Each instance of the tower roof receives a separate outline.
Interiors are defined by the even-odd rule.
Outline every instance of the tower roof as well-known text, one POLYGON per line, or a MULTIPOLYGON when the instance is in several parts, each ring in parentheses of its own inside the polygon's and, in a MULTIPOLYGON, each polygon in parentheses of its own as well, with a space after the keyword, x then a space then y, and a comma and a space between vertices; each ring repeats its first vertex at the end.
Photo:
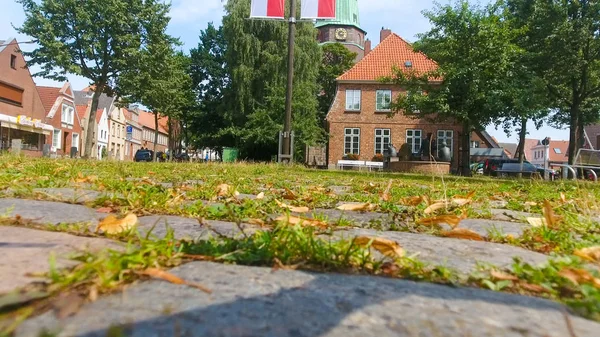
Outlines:
POLYGON ((317 20, 315 25, 317 28, 329 25, 343 25, 352 26, 364 31, 360 26, 360 18, 359 13, 358 0, 336 0, 336 19, 328 20, 317 20))

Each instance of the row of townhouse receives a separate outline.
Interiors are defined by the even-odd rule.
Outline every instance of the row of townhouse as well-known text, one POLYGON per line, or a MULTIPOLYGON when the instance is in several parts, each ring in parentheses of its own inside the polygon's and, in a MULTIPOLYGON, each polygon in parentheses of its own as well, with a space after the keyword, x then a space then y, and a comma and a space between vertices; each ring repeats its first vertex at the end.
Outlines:
MULTIPOLYGON (((86 155, 85 146, 93 92, 90 87, 77 91, 72 88, 69 82, 60 87, 36 86, 15 39, 0 40, 0 150, 15 150, 33 156, 47 155, 61 157, 73 156, 78 157, 86 155)), ((115 98, 102 94, 99 100, 92 132, 93 138, 90 158, 122 160, 133 160, 136 151, 142 148, 153 148, 155 129, 154 114, 134 106, 127 108, 119 106, 115 98)), ((166 151, 168 147, 168 130, 166 119, 161 117, 159 121, 157 151, 166 151)))

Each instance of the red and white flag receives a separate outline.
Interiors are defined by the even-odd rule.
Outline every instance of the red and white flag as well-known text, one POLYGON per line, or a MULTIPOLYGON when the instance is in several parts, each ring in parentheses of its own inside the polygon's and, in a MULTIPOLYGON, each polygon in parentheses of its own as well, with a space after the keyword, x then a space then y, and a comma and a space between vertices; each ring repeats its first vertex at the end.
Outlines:
POLYGON ((283 19, 285 10, 285 0, 251 0, 251 11, 250 18, 264 18, 283 19))
POLYGON ((336 19, 336 0, 302 0, 301 17, 303 19, 336 19))

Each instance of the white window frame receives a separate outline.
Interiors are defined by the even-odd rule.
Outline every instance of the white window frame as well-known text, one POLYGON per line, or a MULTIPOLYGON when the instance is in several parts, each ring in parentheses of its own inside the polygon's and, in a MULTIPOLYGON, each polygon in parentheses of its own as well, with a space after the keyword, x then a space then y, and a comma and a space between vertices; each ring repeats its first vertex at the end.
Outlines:
POLYGON ((441 150, 441 145, 442 141, 446 141, 446 143, 449 147, 452 155, 453 157, 454 151, 454 131, 452 130, 437 130, 437 151, 441 150), (449 143, 448 139, 450 139, 449 143))
POLYGON ((61 122, 66 124, 73 125, 74 123, 74 108, 71 106, 67 104, 63 103, 62 105, 61 116, 61 122))
POLYGON ((412 154, 417 154, 420 152, 423 133, 424 132, 420 129, 407 129, 406 132, 406 143, 410 145, 412 154))
POLYGON ((374 131, 375 138, 374 143, 374 151, 375 155, 379 154, 383 154, 385 150, 387 145, 391 143, 391 129, 376 128, 374 131))
POLYGON ((377 90, 376 93, 376 111, 390 111, 391 109, 392 94, 392 90, 386 89, 384 90, 377 90), (389 101, 387 103, 387 108, 384 107, 385 102, 387 97, 389 101))
POLYGON ((344 128, 344 155, 349 154, 355 154, 360 155, 360 135, 361 133, 360 128, 344 128))
POLYGON ((77 133, 72 133, 72 147, 76 147, 79 152, 79 134, 77 133), (75 138, 77 138, 77 141, 75 141, 75 138))
POLYGON ((471 148, 480 148, 480 142, 478 141, 471 141, 471 148))
POLYGON ((361 90, 351 89, 347 89, 346 92, 346 111, 360 111, 361 109, 361 94, 362 96, 361 90))
POLYGON ((56 150, 61 149, 62 132, 63 131, 59 129, 55 129, 53 130, 52 147, 56 150), (55 139, 58 134, 57 140, 55 139))

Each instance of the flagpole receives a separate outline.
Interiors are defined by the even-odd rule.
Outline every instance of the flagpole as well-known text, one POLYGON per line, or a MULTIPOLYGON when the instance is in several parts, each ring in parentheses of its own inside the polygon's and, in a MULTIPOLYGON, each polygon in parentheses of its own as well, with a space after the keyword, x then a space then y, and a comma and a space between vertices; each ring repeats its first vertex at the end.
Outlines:
POLYGON ((288 43, 288 63, 287 86, 285 109, 285 118, 283 135, 282 136, 283 140, 282 157, 290 164, 293 160, 293 152, 291 138, 292 108, 293 79, 294 77, 294 47, 295 41, 296 19, 296 0, 291 0, 290 3, 289 28, 288 43))

